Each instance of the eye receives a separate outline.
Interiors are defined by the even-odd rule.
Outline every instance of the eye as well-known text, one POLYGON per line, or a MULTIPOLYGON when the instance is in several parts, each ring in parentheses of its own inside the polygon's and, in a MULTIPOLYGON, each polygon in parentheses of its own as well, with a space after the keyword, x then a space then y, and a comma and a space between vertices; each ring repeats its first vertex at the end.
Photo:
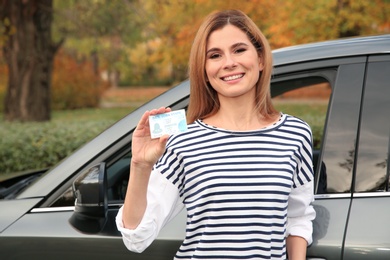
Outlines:
POLYGON ((212 54, 208 55, 208 58, 211 59, 216 59, 222 56, 218 53, 210 53, 212 54))
POLYGON ((241 47, 243 48, 239 48, 235 50, 235 53, 241 53, 246 51, 248 49, 241 47))

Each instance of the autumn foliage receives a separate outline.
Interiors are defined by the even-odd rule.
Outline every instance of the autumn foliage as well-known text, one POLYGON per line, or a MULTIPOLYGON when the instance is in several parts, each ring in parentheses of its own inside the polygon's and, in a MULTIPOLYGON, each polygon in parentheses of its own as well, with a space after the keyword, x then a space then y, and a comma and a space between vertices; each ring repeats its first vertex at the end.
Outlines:
POLYGON ((93 71, 91 62, 84 59, 79 60, 62 50, 55 57, 52 83, 52 108, 56 110, 65 109, 72 109, 92 107, 98 107, 99 105, 101 95, 103 91, 107 87, 97 74, 93 71))
MULTIPOLYGON (((138 0, 130 1, 84 0, 82 1, 55 1, 55 19, 53 31, 58 38, 65 37, 66 39, 63 50, 56 54, 51 92, 53 109, 69 109, 97 106, 105 83, 92 69, 90 59, 79 56, 88 57, 89 53, 96 53, 99 69, 118 76, 112 85, 137 86, 173 85, 187 78, 187 66, 190 49, 195 34, 204 17, 212 11, 227 9, 239 9, 246 13, 259 27, 268 39, 273 49, 299 44, 357 36, 384 34, 390 33, 390 0, 249 0, 245 1, 229 0, 138 0), (78 51, 72 54, 68 53, 70 49, 78 51)), ((0 78, 0 99, 4 95, 6 83, 0 78)), ((2 72, 0 67, 0 77, 6 77, 7 72, 2 72)), ((1 24, 0 20, 0 38, 1 36, 1 24)))
POLYGON ((148 33, 146 39, 137 42, 135 47, 127 52, 131 65, 121 71, 123 77, 127 76, 134 79, 143 74, 146 78, 163 79, 170 78, 177 82, 187 77, 187 65, 190 48, 197 29, 205 16, 214 10, 239 9, 246 13, 258 26, 268 39, 273 49, 299 44, 331 40, 340 38, 384 34, 390 33, 390 1, 386 0, 281 0, 250 0, 246 1, 226 0, 190 0, 184 1, 178 0, 154 1, 142 1, 137 10, 143 14, 141 18, 144 22, 144 31, 148 33))

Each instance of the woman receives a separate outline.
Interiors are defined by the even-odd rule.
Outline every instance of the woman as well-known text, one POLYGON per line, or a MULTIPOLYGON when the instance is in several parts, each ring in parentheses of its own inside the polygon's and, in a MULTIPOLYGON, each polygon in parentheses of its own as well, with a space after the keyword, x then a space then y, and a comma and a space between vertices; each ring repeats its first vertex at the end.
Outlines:
POLYGON ((145 112, 133 134, 131 172, 125 202, 117 217, 118 228, 122 233, 125 245, 132 251, 141 252, 155 239, 163 226, 185 207, 187 211, 186 237, 176 255, 176 259, 286 259, 286 254, 292 259, 305 259, 307 245, 311 243, 312 223, 315 213, 311 204, 313 199, 312 139, 310 127, 304 122, 292 116, 277 112, 272 105, 269 86, 272 69, 272 55, 266 39, 252 20, 240 11, 230 10, 209 14, 199 29, 192 47, 189 66, 191 89, 190 101, 187 116, 189 125, 187 132, 152 140, 149 133, 148 120, 149 115, 170 112, 168 107, 145 112))

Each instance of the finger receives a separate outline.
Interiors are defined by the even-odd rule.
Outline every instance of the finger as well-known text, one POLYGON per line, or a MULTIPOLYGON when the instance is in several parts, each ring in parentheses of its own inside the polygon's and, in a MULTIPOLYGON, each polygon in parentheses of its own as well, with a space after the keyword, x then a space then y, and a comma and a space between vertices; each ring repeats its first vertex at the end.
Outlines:
POLYGON ((163 135, 159 138, 159 142, 162 143, 166 143, 170 136, 171 135, 165 134, 163 135))
POLYGON ((146 111, 143 116, 142 116, 140 121, 138 125, 138 128, 141 129, 144 127, 147 128, 149 127, 149 116, 153 115, 162 114, 169 112, 171 112, 171 108, 167 107, 161 107, 157 109, 153 109, 150 111, 146 111))
POLYGON ((146 126, 148 125, 149 115, 150 115, 150 111, 145 111, 145 112, 142 116, 139 122, 138 123, 137 127, 138 129, 142 129, 146 126))
POLYGON ((168 110, 164 107, 159 107, 161 108, 151 110, 150 113, 152 115, 161 114, 171 111, 169 110, 168 110))
POLYGON ((166 144, 170 136, 167 134, 164 135, 159 138, 159 149, 158 149, 160 154, 162 155, 164 152, 166 148, 166 144))
POLYGON ((166 113, 166 111, 165 107, 161 107, 157 110, 159 114, 164 113, 166 113))

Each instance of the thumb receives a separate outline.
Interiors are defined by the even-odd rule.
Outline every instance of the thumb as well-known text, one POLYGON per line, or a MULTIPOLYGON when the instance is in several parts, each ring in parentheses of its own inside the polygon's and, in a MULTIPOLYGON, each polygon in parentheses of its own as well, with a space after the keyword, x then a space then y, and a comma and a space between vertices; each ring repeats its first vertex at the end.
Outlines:
POLYGON ((159 138, 158 148, 158 152, 160 155, 161 156, 164 152, 166 148, 166 144, 169 138, 169 135, 167 134, 164 135, 159 138))

